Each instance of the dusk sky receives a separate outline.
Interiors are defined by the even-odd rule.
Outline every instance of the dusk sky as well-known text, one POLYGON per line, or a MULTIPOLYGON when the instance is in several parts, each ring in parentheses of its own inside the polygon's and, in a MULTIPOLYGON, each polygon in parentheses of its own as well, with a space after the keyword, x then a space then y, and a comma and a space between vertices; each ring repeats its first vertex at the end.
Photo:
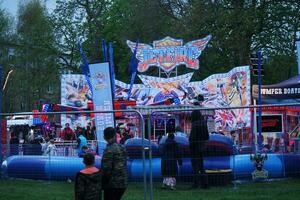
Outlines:
MULTIPOLYGON (((1 8, 5 9, 7 11, 13 15, 15 16, 17 12, 18 7, 18 3, 21 2, 25 2, 30 0, 0 0, 0 4, 1 8)), ((55 8, 55 1, 57 0, 46 0, 47 4, 47 8, 51 11, 52 10, 55 8)))

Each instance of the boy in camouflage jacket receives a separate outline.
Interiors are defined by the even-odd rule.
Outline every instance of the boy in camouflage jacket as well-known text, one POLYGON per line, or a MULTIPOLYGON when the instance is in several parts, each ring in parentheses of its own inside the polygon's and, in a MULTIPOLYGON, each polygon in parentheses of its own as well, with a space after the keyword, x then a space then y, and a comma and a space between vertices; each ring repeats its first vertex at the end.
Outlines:
POLYGON ((102 181, 104 192, 104 200, 120 200, 125 191, 127 187, 127 155, 125 149, 122 145, 116 143, 116 133, 115 128, 109 127, 104 130, 104 138, 108 143, 106 148, 103 154, 101 166, 102 172, 102 181))

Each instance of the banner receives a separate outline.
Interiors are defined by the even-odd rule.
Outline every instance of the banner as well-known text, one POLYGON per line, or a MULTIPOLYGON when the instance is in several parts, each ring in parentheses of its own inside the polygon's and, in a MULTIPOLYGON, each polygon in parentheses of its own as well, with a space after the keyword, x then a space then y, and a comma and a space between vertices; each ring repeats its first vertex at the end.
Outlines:
POLYGON ((84 75, 72 74, 63 74, 61 80, 61 104, 64 105, 76 107, 81 108, 87 108, 87 104, 88 100, 92 100, 92 96, 87 82, 84 75))
MULTIPOLYGON (((171 78, 163 78, 141 75, 138 77, 142 80, 143 84, 135 84, 132 89, 131 100, 137 101, 137 105, 152 105, 170 98, 178 100, 178 104, 185 105, 192 104, 194 98, 199 94, 203 95, 205 99, 204 104, 205 107, 225 107, 246 106, 251 105, 250 80, 250 71, 248 66, 247 66, 233 68, 230 72, 221 74, 215 74, 210 76, 202 81, 194 82, 190 82, 193 73, 191 73, 171 78)), ((214 119, 217 128, 228 131, 242 127, 250 127, 250 109, 234 109, 232 110, 216 110, 214 119)), ((130 85, 116 80, 116 98, 127 98, 127 91, 130 85)))
MULTIPOLYGON (((112 90, 109 63, 98 63, 89 65, 90 69, 91 80, 93 87, 93 95, 94 111, 100 111, 113 110, 113 105, 112 90)), ((95 123, 96 127, 99 152, 101 154, 104 149, 106 145, 104 140, 103 133, 104 129, 108 127, 114 127, 114 113, 95 113, 95 123)))
MULTIPOLYGON (((262 85, 261 88, 261 95, 262 99, 300 99, 300 75, 296 76, 284 81, 277 84, 269 85, 262 85)), ((252 93, 253 97, 257 99, 258 97, 258 85, 253 85, 252 88, 252 93)))
MULTIPOLYGON (((196 40, 189 42, 183 45, 183 39, 176 39, 169 37, 165 37, 164 39, 155 41, 153 42, 153 46, 146 44, 142 43, 138 43, 136 58, 140 61, 138 64, 138 71, 143 72, 147 71, 150 66, 156 66, 160 67, 163 71, 169 72, 179 65, 184 65, 189 68, 197 70, 199 67, 199 62, 198 57, 199 57, 211 38, 211 35, 209 35, 202 39, 196 40)), ((134 42, 127 40, 127 44, 130 48, 132 52, 134 52, 137 44, 134 42)))
MULTIPOLYGON (((69 106, 71 107, 83 109, 87 109, 88 107, 88 101, 93 99, 92 98, 92 94, 89 88, 89 86, 84 75, 76 74, 63 74, 61 78, 61 104, 65 106, 69 106)), ((78 125, 82 126, 82 127, 86 126, 87 123, 91 121, 90 117, 89 116, 81 115, 68 115, 62 114, 61 117, 61 124, 64 125, 65 123, 69 123, 71 128, 73 129, 78 125)))
MULTIPOLYGON (((198 94, 202 94, 205 99, 204 103, 205 107, 225 107, 246 106, 251 105, 250 80, 250 71, 248 66, 244 66, 240 67, 236 67, 227 73, 212 75, 202 81, 190 82, 193 75, 193 73, 186 74, 171 78, 162 78, 143 75, 137 76, 142 80, 143 84, 133 84, 130 99, 136 101, 137 106, 144 105, 154 105, 165 100, 173 99, 175 105, 191 105, 194 99, 198 94)), ((235 109, 231 110, 216 110, 214 118, 217 130, 229 130, 245 127, 250 127, 250 117, 251 111, 248 109, 235 109)), ((116 99, 127 99, 128 92, 130 85, 117 80, 115 81, 116 89, 115 91, 116 99)), ((111 93, 107 92, 103 96, 108 97, 111 93)))

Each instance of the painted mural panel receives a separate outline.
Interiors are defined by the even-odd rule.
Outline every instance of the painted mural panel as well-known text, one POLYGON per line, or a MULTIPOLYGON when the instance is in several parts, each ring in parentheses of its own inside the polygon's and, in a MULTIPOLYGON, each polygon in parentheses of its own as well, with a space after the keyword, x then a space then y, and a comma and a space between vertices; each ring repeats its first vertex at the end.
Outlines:
MULTIPOLYGON (((87 102, 92 99, 91 98, 91 93, 90 91, 84 75, 76 74, 64 74, 61 78, 61 104, 65 106, 69 106, 78 108, 85 109, 88 107, 87 102)), ((78 125, 85 126, 88 121, 90 121, 90 117, 86 115, 61 115, 61 124, 64 125, 65 123, 69 123, 72 128, 75 128, 77 124, 78 125)))
MULTIPOLYGON (((138 76, 142 80, 143 84, 134 84, 132 89, 131 100, 137 101, 137 106, 142 105, 157 105, 157 103, 172 99, 174 104, 179 105, 187 105, 192 104, 193 100, 198 94, 202 94, 205 98, 204 103, 205 107, 211 107, 216 108, 225 107, 246 106, 251 105, 250 82, 250 73, 248 65, 234 68, 227 73, 215 74, 208 77, 202 81, 194 82, 190 82, 193 73, 190 73, 175 77, 169 78, 163 78, 141 75, 138 76)), ((228 131, 240 127, 250 127, 250 109, 235 109, 233 110, 216 110, 215 117, 216 128, 228 131)), ((115 94, 117 99, 127 99, 127 93, 130 85, 117 80, 116 81, 116 90, 115 94)), ((62 104, 66 105, 70 104, 74 105, 74 101, 69 102, 66 94, 69 94, 69 87, 73 87, 71 91, 77 91, 75 86, 72 85, 72 81, 68 81, 68 88, 62 84, 62 104)), ((67 76, 74 77, 78 76, 77 80, 83 79, 83 83, 87 83, 83 75, 64 75, 67 76)), ((88 97, 88 93, 84 95, 81 93, 81 97, 88 97)))
MULTIPOLYGON (((137 105, 154 105, 155 103, 169 99, 173 99, 175 104, 181 105, 192 104, 193 99, 199 94, 202 94, 205 98, 204 103, 205 107, 225 107, 246 106, 251 104, 250 87, 250 73, 248 65, 243 67, 237 67, 227 73, 212 75, 202 81, 194 82, 189 82, 193 74, 191 73, 168 79, 141 75, 139 77, 144 84, 136 85, 133 86, 131 98, 137 101, 137 105)), ((231 130, 240 127, 250 127, 250 113, 249 109, 236 109, 234 110, 216 110, 215 115, 216 128, 224 130, 231 130)), ((126 96, 129 85, 116 80, 116 89, 117 87, 116 96, 118 98, 126 98, 126 96)))

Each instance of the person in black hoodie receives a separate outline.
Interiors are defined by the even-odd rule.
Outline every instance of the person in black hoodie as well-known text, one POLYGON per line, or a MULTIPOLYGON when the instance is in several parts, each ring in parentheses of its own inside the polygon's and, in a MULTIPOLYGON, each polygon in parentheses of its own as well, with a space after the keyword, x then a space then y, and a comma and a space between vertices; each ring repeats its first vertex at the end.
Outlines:
POLYGON ((176 178, 178 175, 178 169, 177 163, 179 164, 178 165, 182 165, 182 161, 179 154, 178 145, 176 141, 175 142, 175 137, 173 133, 169 133, 167 138, 165 142, 162 147, 161 154, 161 170, 163 178, 163 188, 167 188, 168 186, 171 190, 175 190, 176 182, 176 178))
POLYGON ((84 169, 77 173, 75 181, 75 200, 101 200, 102 198, 102 175, 100 171, 95 167, 94 166, 95 161, 95 157, 92 153, 88 153, 84 155, 83 159, 83 163, 84 163, 86 167, 84 169))
MULTIPOLYGON (((193 186, 191 187, 195 188, 198 187, 201 182, 201 187, 204 188, 208 188, 208 182, 206 174, 205 174, 203 158, 203 154, 206 142, 209 138, 209 135, 206 121, 199 110, 196 110, 192 112, 191 117, 192 126, 189 138, 189 145, 191 160, 193 171, 193 186)), ((193 105, 199 105, 200 107, 200 103, 197 102, 197 103, 193 105)))

